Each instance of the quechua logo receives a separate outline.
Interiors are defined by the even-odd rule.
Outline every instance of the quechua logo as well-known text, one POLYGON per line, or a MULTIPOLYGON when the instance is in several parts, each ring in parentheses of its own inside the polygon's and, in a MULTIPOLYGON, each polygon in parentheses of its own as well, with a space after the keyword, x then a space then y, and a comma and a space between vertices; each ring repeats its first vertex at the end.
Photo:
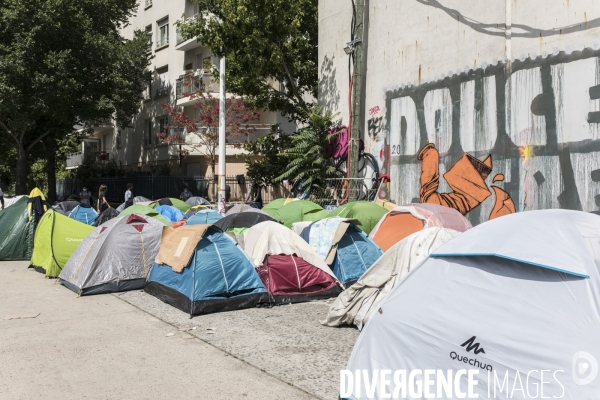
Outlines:
POLYGON ((485 351, 482 347, 480 348, 480 343, 475 343, 476 337, 477 336, 473 336, 461 345, 461 347, 465 347, 467 352, 469 352, 473 349, 474 354, 484 353, 485 355, 485 351))

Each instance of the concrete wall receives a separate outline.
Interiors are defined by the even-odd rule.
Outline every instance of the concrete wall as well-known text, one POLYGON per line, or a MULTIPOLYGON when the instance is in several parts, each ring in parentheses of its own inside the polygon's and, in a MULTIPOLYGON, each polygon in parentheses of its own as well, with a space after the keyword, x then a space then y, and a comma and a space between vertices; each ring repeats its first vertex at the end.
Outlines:
MULTIPOLYGON (((391 174, 391 183, 384 195, 399 204, 419 201, 437 203, 457 208, 475 224, 514 211, 547 208, 564 208, 590 211, 600 209, 600 112, 600 55, 600 1, 588 0, 547 2, 537 1, 490 0, 485 2, 450 0, 368 0, 363 52, 366 62, 363 136, 367 150, 376 157, 383 173, 391 174), (417 155, 430 142, 436 148, 423 151, 421 159, 417 155), (441 176, 436 188, 436 172, 441 176)), ((342 50, 350 39, 351 0, 321 0, 319 4, 319 22, 320 102, 330 110, 338 112, 344 123, 348 123, 348 58, 342 50)))

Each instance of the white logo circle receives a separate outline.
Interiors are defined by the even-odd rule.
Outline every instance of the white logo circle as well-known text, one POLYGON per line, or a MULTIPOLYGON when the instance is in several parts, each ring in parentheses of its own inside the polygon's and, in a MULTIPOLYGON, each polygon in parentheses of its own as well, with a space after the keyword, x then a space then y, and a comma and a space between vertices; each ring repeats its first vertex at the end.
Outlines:
POLYGON ((598 373, 598 363, 595 357, 589 353, 581 351, 574 354, 572 361, 572 373, 573 379, 576 384, 580 386, 586 385, 590 383, 597 377, 598 373))

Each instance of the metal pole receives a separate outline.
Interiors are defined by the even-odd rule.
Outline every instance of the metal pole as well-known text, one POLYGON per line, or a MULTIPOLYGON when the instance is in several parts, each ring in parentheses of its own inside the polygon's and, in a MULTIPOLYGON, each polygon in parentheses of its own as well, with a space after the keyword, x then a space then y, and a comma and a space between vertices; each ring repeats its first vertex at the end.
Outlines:
POLYGON ((219 119, 219 160, 218 171, 219 179, 218 202, 218 209, 221 214, 224 214, 226 210, 225 198, 226 182, 226 138, 225 115, 226 100, 225 73, 225 57, 220 58, 220 84, 219 119))
MULTIPOLYGON (((361 99, 363 87, 363 82, 361 77, 362 67, 362 42, 360 41, 354 45, 353 83, 352 104, 352 124, 350 142, 349 168, 350 174, 349 178, 358 178, 359 142, 360 142, 361 118, 361 99)), ((355 36, 355 40, 358 39, 362 40, 364 35, 364 0, 357 0, 356 5, 355 36)), ((351 197, 353 192, 351 189, 351 197)))

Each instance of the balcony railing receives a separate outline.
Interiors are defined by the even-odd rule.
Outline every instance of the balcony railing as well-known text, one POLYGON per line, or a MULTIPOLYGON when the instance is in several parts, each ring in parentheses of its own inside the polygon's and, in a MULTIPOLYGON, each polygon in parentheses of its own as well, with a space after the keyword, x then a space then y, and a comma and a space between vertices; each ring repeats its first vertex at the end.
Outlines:
POLYGON ((169 45, 169 39, 170 38, 167 37, 157 40, 156 45, 156 49, 158 49, 169 45))
MULTIPOLYGON (((176 32, 176 45, 177 45, 189 39, 191 39, 187 37, 185 37, 181 34, 181 30, 180 27, 177 27, 176 32)), ((198 20, 200 18, 200 14, 195 14, 190 17, 191 16, 184 16, 182 21, 183 23, 187 23, 198 20)))
POLYGON ((219 84, 213 80, 211 74, 202 70, 195 70, 197 71, 181 75, 176 81, 176 98, 177 100, 199 92, 208 93, 215 93, 219 91, 219 84))
POLYGON ((164 87, 160 87, 156 89, 156 93, 155 97, 157 98, 170 95, 169 94, 170 90, 170 88, 166 86, 164 87))
POLYGON ((98 162, 100 163, 109 161, 109 153, 103 151, 99 152, 90 152, 82 153, 82 152, 67 154, 67 169, 76 168, 82 164, 86 161, 98 162))

